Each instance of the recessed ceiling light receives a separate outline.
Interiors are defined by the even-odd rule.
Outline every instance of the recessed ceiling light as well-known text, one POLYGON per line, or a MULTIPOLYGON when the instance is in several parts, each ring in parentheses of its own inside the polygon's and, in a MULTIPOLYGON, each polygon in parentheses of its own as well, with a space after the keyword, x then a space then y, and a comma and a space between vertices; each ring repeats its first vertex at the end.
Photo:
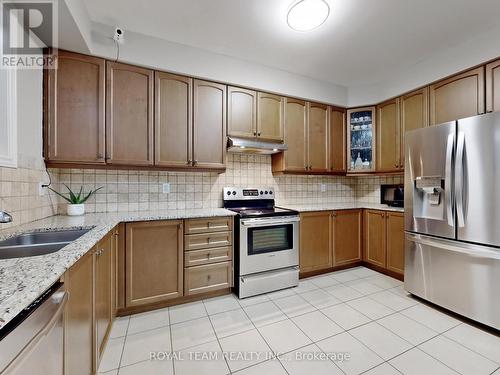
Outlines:
POLYGON ((287 24, 293 29, 297 31, 310 31, 320 26, 325 22, 329 15, 330 9, 328 3, 324 0, 299 0, 292 5, 287 14, 287 24))

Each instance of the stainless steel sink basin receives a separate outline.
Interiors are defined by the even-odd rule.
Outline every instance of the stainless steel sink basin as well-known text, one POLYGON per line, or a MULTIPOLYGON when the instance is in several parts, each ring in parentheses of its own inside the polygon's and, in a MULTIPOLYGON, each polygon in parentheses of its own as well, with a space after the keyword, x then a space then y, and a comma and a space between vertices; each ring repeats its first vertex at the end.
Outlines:
POLYGON ((27 233, 16 236, 0 242, 0 259, 18 258, 25 257, 49 254, 57 251, 86 233, 91 229, 82 229, 80 230, 74 230, 52 231, 27 233))

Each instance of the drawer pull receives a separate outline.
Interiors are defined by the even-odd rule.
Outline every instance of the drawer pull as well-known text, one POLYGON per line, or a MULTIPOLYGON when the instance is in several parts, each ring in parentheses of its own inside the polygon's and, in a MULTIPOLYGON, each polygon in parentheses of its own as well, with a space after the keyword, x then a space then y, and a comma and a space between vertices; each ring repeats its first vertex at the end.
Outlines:
POLYGON ((211 279, 211 275, 207 275, 207 280, 210 281, 211 279))

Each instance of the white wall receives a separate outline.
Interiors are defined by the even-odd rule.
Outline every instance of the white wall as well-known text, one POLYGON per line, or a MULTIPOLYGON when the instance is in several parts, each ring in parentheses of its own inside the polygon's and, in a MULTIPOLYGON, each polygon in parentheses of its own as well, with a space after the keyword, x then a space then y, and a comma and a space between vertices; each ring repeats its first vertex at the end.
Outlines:
MULTIPOLYGON (((126 62, 203 78, 231 83, 248 87, 334 104, 343 106, 347 104, 347 90, 344 86, 335 85, 273 68, 192 47, 166 41, 165 40, 127 31, 125 35, 125 42, 120 47, 120 62, 126 62)), ((114 28, 104 25, 94 23, 94 29, 91 48, 92 54, 112 59, 116 59, 116 50, 114 42, 111 38, 114 32, 114 28)))
POLYGON ((27 70, 17 70, 17 99, 18 153, 18 168, 31 168, 35 169, 44 167, 42 155, 42 84, 43 79, 42 69, 31 69, 27 70))

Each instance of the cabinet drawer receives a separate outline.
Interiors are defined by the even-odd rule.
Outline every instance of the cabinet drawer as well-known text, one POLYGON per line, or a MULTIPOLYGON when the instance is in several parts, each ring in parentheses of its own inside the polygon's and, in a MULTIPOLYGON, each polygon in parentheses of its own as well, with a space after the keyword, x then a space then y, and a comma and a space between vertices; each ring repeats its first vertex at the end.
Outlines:
POLYGON ((185 234, 194 234, 214 232, 228 231, 232 231, 232 217, 217 217, 213 218, 191 219, 185 220, 185 234))
POLYGON ((208 292, 220 289, 230 288, 232 284, 232 277, 231 262, 221 262, 223 263, 218 263, 192 267, 185 269, 185 279, 184 283, 185 291, 185 295, 190 295, 208 292))
POLYGON ((218 232, 214 233, 209 233, 197 234, 185 235, 185 250, 188 251, 193 250, 197 250, 209 248, 229 246, 232 245, 232 232, 218 232))
POLYGON ((196 250, 185 252, 184 259, 185 263, 185 267, 197 266, 207 264, 209 264, 226 261, 230 261, 232 258, 232 247, 222 247, 220 248, 214 248, 208 249, 196 250))

